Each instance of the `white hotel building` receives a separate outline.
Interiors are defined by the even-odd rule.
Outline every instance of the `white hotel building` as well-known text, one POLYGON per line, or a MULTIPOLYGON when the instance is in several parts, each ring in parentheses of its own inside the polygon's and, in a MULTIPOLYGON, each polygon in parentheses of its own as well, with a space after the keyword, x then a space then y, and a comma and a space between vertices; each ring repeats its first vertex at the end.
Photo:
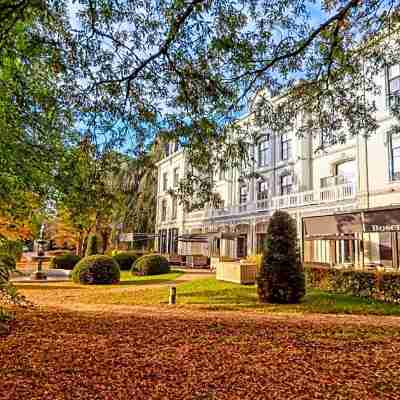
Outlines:
MULTIPOLYGON (((320 147, 319 138, 306 135, 302 138, 278 132, 267 134, 253 149, 254 169, 260 177, 243 179, 244 171, 231 170, 217 176, 216 190, 220 195, 224 205, 218 209, 205 208, 191 213, 186 212, 168 192, 185 174, 187 166, 184 150, 169 146, 168 155, 158 163, 158 186, 156 232, 159 236, 157 245, 159 252, 186 255, 195 254, 229 256, 235 258, 241 258, 258 252, 264 239, 269 219, 276 209, 288 211, 297 221, 304 262, 326 265, 382 266, 388 268, 400 268, 400 136, 390 134, 389 130, 395 121, 390 113, 388 104, 400 94, 400 66, 393 66, 379 77, 382 88, 381 94, 377 99, 379 130, 367 139, 361 134, 343 144, 328 147, 323 151, 315 151, 320 147), (190 234, 209 238, 202 243, 180 241, 177 237, 189 237, 190 234)), ((242 121, 252 124, 248 116, 242 121)))

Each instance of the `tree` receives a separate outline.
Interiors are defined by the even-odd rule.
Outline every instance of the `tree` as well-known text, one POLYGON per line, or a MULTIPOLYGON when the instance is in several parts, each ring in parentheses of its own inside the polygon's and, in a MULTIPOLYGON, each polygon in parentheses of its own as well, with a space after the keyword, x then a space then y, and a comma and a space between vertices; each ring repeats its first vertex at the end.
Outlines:
POLYGON ((276 211, 271 218, 268 226, 266 246, 262 264, 258 280, 258 291, 260 302, 281 303, 297 303, 305 293, 305 278, 301 263, 298 245, 296 222, 288 213, 281 211, 276 211))
POLYGON ((86 252, 85 255, 86 257, 94 255, 99 254, 99 241, 97 235, 93 234, 88 237, 86 252))
POLYGON ((58 162, 62 156, 66 142, 72 140, 72 113, 65 103, 58 101, 57 72, 53 69, 56 52, 32 32, 46 21, 39 1, 10 1, 0 0, 0 7, 0 179, 0 218, 9 221, 8 227, 18 227, 22 229, 8 229, 3 235, 14 235, 15 231, 23 232, 23 238, 27 229, 34 231, 35 217, 40 209, 44 208, 53 190, 55 172, 58 162))
POLYGON ((156 215, 157 195, 157 168, 156 164, 163 157, 162 145, 160 141, 156 141, 145 151, 137 157, 132 159, 121 165, 121 168, 116 177, 116 184, 121 192, 121 201, 119 210, 117 214, 117 218, 123 225, 123 230, 144 233, 150 233, 154 232, 156 215))
MULTIPOLYGON (((323 146, 342 141, 356 134, 371 135, 377 128, 373 95, 381 90, 372 79, 385 65, 399 62, 399 0, 324 0, 318 4, 309 0, 148 0, 140 8, 133 2, 80 0, 73 22, 69 21, 66 1, 44 1, 41 8, 33 2, 2 0, 4 12, 0 13, 2 43, 13 50, 17 45, 10 41, 10 32, 30 15, 36 16, 27 36, 27 43, 39 43, 49 54, 50 65, 57 75, 57 91, 56 106, 67 105, 78 115, 94 142, 125 146, 131 141, 139 148, 157 136, 179 141, 188 151, 188 159, 193 167, 187 174, 189 184, 179 192, 186 197, 191 196, 197 180, 202 201, 213 201, 209 172, 219 167, 238 166, 246 156, 248 131, 234 122, 255 96, 259 94, 249 111, 258 126, 278 131, 293 129, 299 134, 321 135, 323 146), (283 94, 278 104, 272 103, 270 95, 283 94)), ((40 83, 48 81, 42 75, 36 74, 40 83)), ((30 116, 35 109, 24 107, 30 116)))
POLYGON ((72 147, 66 152, 58 170, 57 183, 57 207, 59 214, 63 216, 64 222, 76 231, 77 255, 83 255, 85 241, 91 232, 98 232, 102 237, 103 251, 106 250, 113 220, 119 203, 119 193, 115 188, 113 178, 119 169, 122 162, 123 156, 113 151, 98 153, 95 145, 91 143, 89 138, 82 140, 79 146, 72 147))

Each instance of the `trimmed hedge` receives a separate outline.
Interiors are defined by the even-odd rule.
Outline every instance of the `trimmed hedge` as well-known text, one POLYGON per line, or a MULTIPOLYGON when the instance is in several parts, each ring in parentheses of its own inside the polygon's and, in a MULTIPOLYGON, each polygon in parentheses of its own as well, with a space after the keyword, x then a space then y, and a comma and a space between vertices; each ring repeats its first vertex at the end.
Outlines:
POLYGON ((122 251, 118 253, 112 256, 112 257, 118 264, 120 268, 120 270, 127 271, 131 270, 132 267, 135 262, 140 256, 140 255, 132 251, 128 251, 124 252, 122 251))
POLYGON ((72 270, 75 266, 81 259, 81 257, 76 255, 70 254, 65 254, 61 255, 58 255, 54 257, 51 261, 51 265, 50 263, 51 268, 59 269, 72 270))
POLYGON ((77 263, 71 274, 73 281, 77 283, 88 284, 112 284, 120 282, 120 270, 118 264, 112 257, 101 255, 93 255, 84 258, 77 263))
POLYGON ((348 294, 360 297, 365 297, 388 302, 400 303, 400 273, 392 272, 364 271, 347 269, 343 269, 319 267, 306 267, 307 286, 339 293, 348 294))
POLYGON ((153 254, 149 254, 141 257, 136 261, 132 267, 131 272, 134 275, 157 275, 171 272, 170 271, 170 266, 168 261, 165 257, 158 255, 153 254))

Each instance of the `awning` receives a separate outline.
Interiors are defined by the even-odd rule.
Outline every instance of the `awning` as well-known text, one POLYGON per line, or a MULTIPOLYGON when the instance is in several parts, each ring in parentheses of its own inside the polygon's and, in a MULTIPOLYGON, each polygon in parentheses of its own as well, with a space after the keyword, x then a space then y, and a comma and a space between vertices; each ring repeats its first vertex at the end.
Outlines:
POLYGON ((313 236, 304 237, 304 240, 308 241, 317 240, 361 240, 361 238, 351 234, 349 235, 325 235, 317 236, 319 235, 313 236))
POLYGON ((328 240, 331 238, 342 239, 349 236, 353 236, 353 234, 362 232, 362 222, 360 213, 350 213, 346 214, 320 216, 303 218, 304 239, 319 239, 323 238, 328 240))
POLYGON ((366 211, 364 214, 364 228, 365 232, 381 232, 400 231, 400 209, 386 209, 388 210, 370 211, 366 211))
POLYGON ((182 242, 201 243, 208 243, 208 235, 190 234, 183 234, 185 235, 178 236, 178 241, 182 242))

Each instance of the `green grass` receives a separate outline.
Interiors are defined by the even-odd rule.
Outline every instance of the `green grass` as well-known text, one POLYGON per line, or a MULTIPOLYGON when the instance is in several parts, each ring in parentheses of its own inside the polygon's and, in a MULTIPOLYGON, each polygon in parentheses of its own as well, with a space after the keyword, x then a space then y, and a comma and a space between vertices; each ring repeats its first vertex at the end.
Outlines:
POLYGON ((185 273, 181 271, 171 270, 171 272, 166 274, 146 276, 136 276, 132 275, 130 271, 121 271, 121 285, 125 285, 129 284, 134 285, 140 285, 151 284, 164 283, 170 281, 174 281, 185 273))
MULTIPOLYGON (((313 289, 308 291, 301 303, 296 305, 259 305, 255 286, 245 286, 232 283, 218 281, 214 278, 207 278, 177 285, 177 303, 184 305, 193 305, 211 310, 235 310, 252 309, 263 312, 272 313, 324 313, 347 314, 400 315, 400 305, 392 304, 345 295, 328 293, 320 290, 313 289)), ((168 303, 168 288, 149 288, 134 292, 122 291, 108 294, 104 302, 110 304, 146 304, 151 305, 168 303)), ((86 296, 85 302, 97 301, 86 296)))

